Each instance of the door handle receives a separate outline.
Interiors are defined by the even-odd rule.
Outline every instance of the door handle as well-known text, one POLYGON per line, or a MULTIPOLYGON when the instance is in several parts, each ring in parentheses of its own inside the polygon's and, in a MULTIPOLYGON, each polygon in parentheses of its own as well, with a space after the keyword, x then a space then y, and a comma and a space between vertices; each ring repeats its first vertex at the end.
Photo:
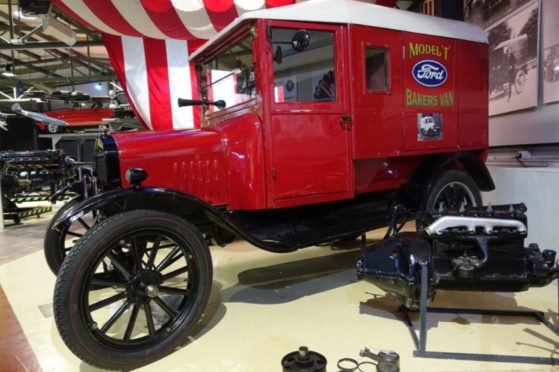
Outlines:
POLYGON ((352 117, 348 115, 342 115, 339 121, 342 127, 347 130, 351 130, 352 122, 352 117))

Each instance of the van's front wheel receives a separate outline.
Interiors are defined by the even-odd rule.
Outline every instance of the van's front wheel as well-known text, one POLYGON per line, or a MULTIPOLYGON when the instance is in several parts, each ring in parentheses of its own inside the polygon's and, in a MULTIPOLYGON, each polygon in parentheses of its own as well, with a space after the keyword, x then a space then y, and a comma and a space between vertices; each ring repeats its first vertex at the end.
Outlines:
POLYGON ((205 240, 197 228, 176 215, 148 210, 134 210, 113 216, 95 226, 85 234, 67 256, 60 270, 55 287, 54 304, 55 321, 62 338, 68 347, 82 360, 97 367, 112 369, 133 369, 149 363, 166 355, 187 341, 187 337, 202 317, 210 292, 212 281, 212 266, 210 254, 205 240))

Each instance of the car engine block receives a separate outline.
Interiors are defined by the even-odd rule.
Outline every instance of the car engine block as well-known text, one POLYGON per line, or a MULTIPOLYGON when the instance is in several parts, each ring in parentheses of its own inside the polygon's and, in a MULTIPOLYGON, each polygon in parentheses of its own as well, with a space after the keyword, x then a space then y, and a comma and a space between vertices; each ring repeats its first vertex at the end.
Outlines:
POLYGON ((425 263, 428 267, 428 295, 431 300, 437 289, 469 291, 488 291, 511 292, 524 291, 532 287, 541 287, 550 283, 559 276, 559 269, 556 260, 556 252, 552 250, 541 251, 536 243, 524 247, 524 241, 527 235, 527 223, 526 208, 523 203, 509 206, 432 211, 427 218, 428 226, 421 232, 414 233, 408 232, 397 234, 374 245, 366 247, 363 255, 357 262, 357 275, 372 283, 398 299, 405 307, 414 308, 418 306, 421 286, 420 277, 421 265, 425 263))
POLYGON ((35 191, 38 191, 45 186, 49 186, 53 189, 64 186, 69 180, 75 177, 75 162, 70 158, 61 150, 46 150, 44 151, 6 151, 0 152, 0 171, 2 174, 2 193, 6 195, 13 195, 35 191))

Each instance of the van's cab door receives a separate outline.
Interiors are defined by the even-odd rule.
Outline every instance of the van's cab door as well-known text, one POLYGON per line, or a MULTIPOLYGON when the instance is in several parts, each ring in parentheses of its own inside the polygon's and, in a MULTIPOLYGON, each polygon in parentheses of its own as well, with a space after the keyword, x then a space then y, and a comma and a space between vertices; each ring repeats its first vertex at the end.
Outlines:
POLYGON ((272 205, 276 207, 315 203, 346 198, 352 196, 353 178, 350 137, 353 123, 349 108, 346 65, 343 44, 345 38, 343 26, 324 25, 277 21, 267 26, 268 46, 268 82, 267 97, 270 102, 269 130, 271 147, 271 184, 269 188, 272 205))

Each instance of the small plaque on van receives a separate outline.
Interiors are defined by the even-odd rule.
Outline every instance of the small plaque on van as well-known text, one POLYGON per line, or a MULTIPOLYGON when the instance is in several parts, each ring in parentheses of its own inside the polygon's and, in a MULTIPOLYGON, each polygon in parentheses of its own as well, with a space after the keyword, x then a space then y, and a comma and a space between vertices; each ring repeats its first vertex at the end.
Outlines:
POLYGON ((442 140, 443 136, 442 113, 417 113, 417 141, 427 141, 442 140))

